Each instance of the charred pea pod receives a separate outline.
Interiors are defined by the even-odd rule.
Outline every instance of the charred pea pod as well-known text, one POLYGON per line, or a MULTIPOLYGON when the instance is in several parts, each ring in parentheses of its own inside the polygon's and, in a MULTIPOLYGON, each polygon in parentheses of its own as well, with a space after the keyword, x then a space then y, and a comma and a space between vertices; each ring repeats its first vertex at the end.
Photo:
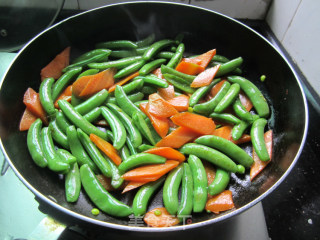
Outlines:
POLYGON ((268 104, 266 100, 261 92, 253 83, 246 79, 242 77, 238 76, 232 76, 228 77, 228 80, 233 83, 238 83, 247 96, 248 96, 252 103, 259 116, 263 118, 268 116, 270 111, 269 108, 268 104))
POLYGON ((55 80, 52 78, 47 78, 42 81, 42 82, 39 89, 39 95, 41 104, 46 113, 48 114, 49 118, 54 118, 56 113, 55 106, 54 108, 54 103, 52 95, 52 87, 54 83, 55 80))
POLYGON ((192 172, 190 167, 188 163, 183 163, 183 174, 182 178, 181 195, 181 199, 180 204, 178 208, 177 215, 181 222, 186 216, 187 216, 191 214, 192 213, 193 205, 193 189, 194 189, 193 185, 193 181, 192 172))
POLYGON ((183 79, 177 76, 170 74, 163 74, 163 77, 171 84, 176 88, 179 89, 184 92, 192 94, 194 93, 196 89, 191 87, 190 88, 190 83, 185 83, 183 79))
POLYGON ((76 162, 72 164, 70 170, 66 175, 65 180, 65 191, 67 202, 76 202, 78 199, 80 194, 81 186, 80 173, 79 168, 77 163, 76 162))
POLYGON ((231 114, 225 113, 211 113, 209 116, 214 120, 219 121, 217 122, 222 122, 231 124, 235 125, 240 123, 241 121, 240 119, 231 114))
POLYGON ((142 216, 146 213, 147 209, 147 206, 151 198, 155 193, 161 186, 163 183, 165 179, 165 177, 163 177, 153 182, 148 183, 140 188, 139 190, 134 197, 132 206, 133 212, 135 216, 142 216))
POLYGON ((64 174, 68 172, 70 168, 70 165, 62 160, 57 154, 55 149, 54 146, 49 127, 43 127, 41 131, 41 144, 44 155, 48 162, 48 168, 53 171, 56 172, 64 174))
POLYGON ((61 146, 67 149, 69 149, 69 144, 67 138, 67 137, 57 125, 56 120, 54 120, 49 123, 49 127, 52 135, 53 140, 61 146))
POLYGON ((237 116, 241 118, 242 120, 247 121, 252 121, 252 117, 251 113, 246 110, 245 108, 241 103, 240 99, 236 99, 236 100, 233 104, 233 109, 237 116))
POLYGON ((77 75, 82 71, 82 67, 76 67, 69 70, 60 77, 54 84, 52 88, 52 98, 54 102, 57 98, 58 98, 61 93, 70 83, 75 77, 77 75))
POLYGON ((143 56, 142 56, 145 61, 148 61, 156 55, 162 49, 169 46, 174 44, 176 42, 173 40, 168 39, 164 39, 162 40, 161 40, 152 44, 144 53, 143 56))
MULTIPOLYGON (((137 93, 133 93, 129 95, 126 95, 129 101, 130 100, 134 105, 134 103, 143 99, 144 97, 144 93, 140 92, 135 92, 137 93)), ((106 102, 108 103, 117 104, 118 104, 116 98, 117 97, 109 97, 106 102)))
POLYGON ((182 164, 171 171, 170 172, 167 176, 164 184, 163 191, 163 201, 164 205, 167 210, 171 215, 175 215, 177 213, 179 205, 178 195, 179 189, 181 182, 183 173, 183 169, 182 164))
POLYGON ((99 118, 101 114, 101 108, 99 107, 97 107, 95 108, 83 116, 83 118, 92 123, 93 122, 99 118))
POLYGON ((218 168, 216 172, 215 177, 213 181, 208 187, 208 193, 211 195, 216 195, 220 193, 225 190, 230 180, 230 173, 220 168, 218 168))
POLYGON ((193 181, 193 212, 202 212, 204 209, 206 204, 207 198, 207 177, 205 169, 201 161, 197 156, 193 155, 189 155, 188 162, 189 165, 191 169, 193 181))
POLYGON ((227 74, 231 72, 237 68, 243 63, 243 59, 242 57, 238 57, 238 58, 231 60, 221 65, 216 75, 216 77, 219 77, 227 74))
POLYGON ((125 217, 132 214, 132 209, 128 206, 115 198, 104 188, 96 177, 94 173, 87 164, 81 166, 80 170, 80 174, 82 185, 89 197, 97 207, 107 214, 118 217, 125 217))
POLYGON ((180 43, 178 46, 176 51, 172 58, 170 60, 168 64, 167 63, 167 67, 174 68, 178 65, 182 58, 184 53, 185 47, 183 43, 180 43))
POLYGON ((113 176, 112 175, 112 171, 111 167, 109 163, 102 155, 95 145, 90 139, 88 135, 84 133, 81 129, 78 128, 77 130, 78 136, 82 145, 85 149, 87 153, 88 153, 95 164, 100 170, 104 176, 109 177, 113 176))
POLYGON ((227 82, 224 82, 220 90, 219 91, 213 98, 206 102, 200 104, 196 104, 193 108, 194 111, 198 113, 207 114, 209 114, 214 111, 214 110, 218 104, 223 98, 228 91, 230 87, 231 86, 229 82, 225 81, 227 82))
POLYGON ((240 173, 244 173, 245 169, 242 165, 237 165, 227 156, 219 151, 216 150, 210 147, 195 143, 186 143, 181 149, 180 147, 180 152, 184 154, 189 154, 194 155, 213 164, 226 170, 231 172, 240 173))
POLYGON ((89 112, 95 108, 101 106, 106 100, 108 96, 108 91, 104 89, 103 89, 80 104, 74 107, 74 108, 79 114, 83 115, 89 112))
POLYGON ((117 72, 114 76, 114 78, 122 78, 133 73, 137 71, 143 66, 144 66, 146 62, 144 61, 146 60, 139 60, 126 67, 117 72))
POLYGON ((196 139, 195 142, 218 150, 225 154, 235 161, 248 168, 253 164, 253 160, 251 156, 250 156, 241 148, 232 142, 228 140, 218 136, 212 135, 205 135, 207 136, 202 136, 196 139))
POLYGON ((90 68, 102 70, 106 70, 105 69, 114 67, 118 69, 120 69, 128 66, 138 61, 142 60, 142 56, 135 56, 133 57, 128 57, 117 60, 104 62, 100 63, 92 63, 88 64, 89 69, 90 68))
POLYGON ((27 144, 29 152, 33 160, 38 166, 43 168, 47 166, 48 162, 44 155, 41 144, 41 133, 42 123, 41 119, 38 118, 30 127, 28 131, 27 138, 27 144))
POLYGON ((221 113, 222 112, 232 104, 238 96, 240 91, 240 85, 236 83, 235 83, 231 85, 229 89, 225 95, 220 101, 217 105, 214 110, 214 112, 219 113, 221 113))
POLYGON ((70 164, 70 166, 77 161, 76 157, 74 156, 68 151, 64 149, 59 148, 59 149, 56 150, 56 152, 62 160, 63 160, 69 164, 70 164))
POLYGON ((102 115, 109 124, 112 130, 114 140, 113 141, 113 145, 115 149, 120 150, 123 145, 125 144, 127 135, 126 130, 123 124, 122 123, 114 113, 106 107, 102 106, 104 107, 101 107, 101 111, 102 115))
POLYGON ((107 49, 95 49, 90 51, 89 51, 76 58, 73 62, 73 64, 81 62, 85 60, 91 59, 93 57, 99 55, 104 54, 108 55, 106 57, 110 56, 111 50, 107 49))
POLYGON ((114 40, 116 41, 111 41, 103 42, 96 44, 96 48, 116 49, 120 49, 124 48, 131 49, 135 49, 139 46, 137 44, 131 41, 127 40, 114 40))
POLYGON ((81 166, 85 164, 89 164, 88 165, 96 174, 100 171, 99 170, 95 164, 88 155, 84 148, 83 147, 79 139, 77 131, 75 127, 73 125, 67 128, 67 136, 70 147, 71 153, 76 157, 77 161, 77 163, 81 166))
POLYGON ((195 79, 195 76, 186 74, 184 73, 182 73, 176 70, 165 65, 162 65, 161 68, 161 73, 164 74, 170 74, 174 75, 183 79, 188 83, 189 81, 189 84, 193 82, 192 81, 195 79))
POLYGON ((139 71, 139 75, 144 76, 150 73, 157 68, 161 66, 161 65, 167 61, 166 59, 162 58, 158 59, 156 59, 144 65, 139 71))
POLYGON ((270 159, 270 157, 267 149, 266 146, 264 138, 264 129, 267 123, 267 120, 263 118, 259 118, 253 122, 250 133, 252 142, 254 149, 258 156, 261 161, 269 161, 270 159))

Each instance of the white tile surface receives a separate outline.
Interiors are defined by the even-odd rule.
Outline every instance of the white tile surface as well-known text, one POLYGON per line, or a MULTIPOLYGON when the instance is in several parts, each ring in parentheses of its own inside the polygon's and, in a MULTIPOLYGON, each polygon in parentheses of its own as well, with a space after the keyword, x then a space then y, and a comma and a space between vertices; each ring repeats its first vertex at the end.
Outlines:
POLYGON ((277 1, 273 1, 268 12, 266 19, 269 25, 277 37, 280 41, 283 39, 286 32, 297 10, 299 5, 302 0, 275 0, 277 1))
POLYGON ((284 37, 282 42, 284 46, 290 54, 295 60, 309 82, 317 92, 320 95, 320 83, 319 79, 320 73, 320 63, 319 59, 320 53, 320 49, 319 45, 320 41, 320 1, 312 0, 302 0, 302 1, 290 26, 284 37))
POLYGON ((234 18, 251 19, 264 19, 268 8, 272 0, 191 0, 191 4, 194 5, 210 9, 221 13, 234 18))

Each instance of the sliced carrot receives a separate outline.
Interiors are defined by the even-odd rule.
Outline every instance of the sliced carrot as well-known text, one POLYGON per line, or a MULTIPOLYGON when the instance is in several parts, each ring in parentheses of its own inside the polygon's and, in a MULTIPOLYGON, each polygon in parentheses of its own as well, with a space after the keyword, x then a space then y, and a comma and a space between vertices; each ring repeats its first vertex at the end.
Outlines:
POLYGON ((179 112, 172 106, 172 105, 162 98, 161 97, 159 94, 155 93, 149 95, 149 112, 155 116, 160 117, 170 117, 179 112))
POLYGON ((168 227, 176 225, 180 222, 178 218, 170 214, 164 207, 159 207, 161 208, 155 208, 145 214, 144 219, 145 223, 150 227, 168 227))
POLYGON ((151 121, 151 123, 156 131, 159 135, 162 138, 166 136, 169 130, 169 120, 168 118, 158 117, 150 113, 149 108, 149 103, 141 103, 140 105, 140 109, 146 114, 151 121))
POLYGON ((268 161, 261 161, 253 148, 253 152, 252 155, 254 162, 252 166, 251 165, 250 174, 250 180, 252 181, 267 165, 271 162, 272 154, 273 137, 273 133, 271 129, 264 134, 264 137, 266 145, 270 158, 270 160, 268 161))
POLYGON ((193 81, 190 86, 196 88, 197 88, 209 85, 212 81, 214 78, 220 67, 220 64, 217 65, 213 67, 209 68, 202 72, 198 75, 196 77, 193 81))
POLYGON ((162 76, 161 68, 158 68, 156 69, 151 73, 157 76, 158 78, 163 79, 163 74, 162 76))
POLYGON ((169 100, 168 99, 168 103, 172 105, 178 112, 183 112, 188 110, 189 106, 189 96, 182 94, 180 95, 175 97, 169 100))
POLYGON ((212 134, 213 135, 218 136, 233 142, 233 143, 238 144, 246 143, 251 141, 251 136, 247 134, 243 134, 239 140, 233 140, 232 135, 232 126, 228 125, 221 127, 215 130, 212 134))
POLYGON ((57 99, 54 104, 55 108, 59 108, 58 101, 61 100, 65 100, 69 102, 71 102, 72 90, 72 85, 69 85, 60 95, 57 99))
POLYGON ((204 117, 204 116, 188 112, 182 112, 184 113, 179 113, 171 117, 171 119, 176 125, 188 128, 195 132, 200 134, 203 135, 207 135, 212 134, 215 130, 215 125, 214 121, 210 118, 204 117))
POLYGON ((70 47, 67 47, 60 53, 46 66, 41 70, 41 80, 45 79, 46 78, 51 77, 55 79, 57 79, 62 75, 62 71, 65 67, 69 65, 70 49, 70 47))
POLYGON ((178 151, 170 147, 157 147, 144 151, 147 153, 149 153, 161 156, 167 158, 167 159, 176 160, 180 162, 182 162, 186 159, 184 155, 178 151))
POLYGON ((169 100, 175 97, 175 93, 173 85, 169 85, 169 87, 165 88, 158 88, 158 93, 163 99, 168 100, 169 100))
POLYGON ((33 122, 37 120, 37 118, 27 107, 24 112, 20 121, 19 128, 20 131, 24 131, 29 129, 33 122))
POLYGON ((252 109, 253 105, 251 101, 247 96, 246 94, 241 91, 239 94, 239 98, 241 103, 246 109, 248 111, 250 111, 252 109))
MULTIPOLYGON (((203 163, 206 173, 207 178, 208 186, 212 183, 215 177, 215 173, 216 173, 215 169, 211 163, 204 161, 203 163)), ((207 200, 208 199, 212 198, 212 194, 211 196, 208 192, 207 200)))
POLYGON ((189 142, 198 137, 199 137, 199 134, 195 132, 188 128, 183 127, 179 127, 173 131, 165 137, 158 142, 155 146, 160 147, 166 147, 179 148, 183 146, 185 144, 189 142))
POLYGON ((190 62, 181 61, 178 65, 177 64, 176 70, 183 73, 191 75, 196 75, 204 71, 206 69, 201 66, 197 64, 190 62))
POLYGON ((118 166, 122 162, 121 158, 118 154, 117 150, 113 147, 113 145, 103 139, 92 133, 90 135, 90 140, 105 154, 118 166))
POLYGON ((232 193, 230 190, 226 190, 213 197, 207 201, 205 209, 209 211, 213 212, 216 214, 218 214, 223 211, 229 210, 235 207, 234 204, 232 197, 232 193))
POLYGON ((138 76, 139 76, 139 71, 136 72, 130 75, 119 81, 113 85, 108 89, 109 93, 115 91, 117 85, 118 87, 118 85, 121 86, 123 85, 132 79, 138 76))
POLYGON ((196 57, 192 58, 184 59, 184 61, 191 62, 195 64, 197 64, 204 68, 206 68, 216 53, 216 49, 213 49, 196 57))
POLYGON ((73 83, 72 88, 72 93, 81 98, 85 98, 89 97, 103 89, 107 89, 111 87, 114 83, 114 77, 113 77, 117 69, 111 68, 108 69, 94 75, 84 76, 78 79, 73 83))
POLYGON ((123 175, 122 176, 123 179, 131 181, 146 182, 150 181, 154 181, 158 179, 179 165, 179 162, 174 160, 167 160, 166 162, 162 164, 158 164, 148 165, 136 168, 127 172, 123 175))
POLYGON ((211 96, 214 97, 220 90, 222 86, 226 80, 223 80, 221 81, 212 88, 210 94, 211 92, 211 96))
POLYGON ((122 194, 137 188, 149 182, 142 182, 130 181, 125 187, 122 192, 122 194))
POLYGON ((43 108, 41 104, 39 94, 32 89, 33 88, 28 88, 24 95, 23 102, 31 113, 42 120, 45 124, 48 124, 46 113, 43 108))

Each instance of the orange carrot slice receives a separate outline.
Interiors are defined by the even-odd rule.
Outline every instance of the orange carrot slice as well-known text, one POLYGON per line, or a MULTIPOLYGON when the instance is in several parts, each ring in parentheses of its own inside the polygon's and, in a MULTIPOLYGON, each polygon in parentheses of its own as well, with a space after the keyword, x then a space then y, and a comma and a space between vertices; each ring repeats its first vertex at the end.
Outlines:
POLYGON ((243 134, 240 139, 236 140, 233 140, 232 135, 232 126, 228 125, 223 126, 215 130, 212 134, 213 135, 218 136, 233 142, 233 143, 238 144, 246 143, 251 141, 251 136, 247 134, 243 134))
POLYGON ((149 112, 155 116, 160 117, 165 117, 163 118, 170 117, 178 112, 173 106, 162 98, 161 98, 159 94, 155 93, 150 95, 149 96, 149 112))
POLYGON ((32 89, 33 88, 28 88, 24 95, 23 102, 31 113, 38 118, 40 118, 41 119, 43 123, 48 124, 46 113, 43 108, 41 104, 39 94, 32 89))
POLYGON ((123 85, 132 79, 138 76, 139 76, 139 71, 136 72, 130 75, 119 81, 113 85, 108 89, 109 93, 115 91, 117 85, 121 86, 123 85))
POLYGON ((96 135, 91 133, 90 136, 90 140, 105 154, 118 166, 122 161, 121 157, 119 156, 117 151, 113 146, 113 145, 101 138, 96 135))
POLYGON ((156 69, 151 73, 157 76, 158 78, 163 79, 163 74, 162 76, 161 68, 158 68, 156 69))
POLYGON ((198 137, 199 137, 199 134, 195 132, 188 128, 183 127, 179 127, 173 131, 165 137, 158 142, 155 146, 160 147, 166 147, 179 148, 181 147, 188 142, 189 142, 198 137))
POLYGON ((170 147, 154 147, 156 148, 149 149, 144 152, 149 153, 161 156, 167 158, 167 159, 176 160, 180 162, 182 162, 186 159, 184 155, 178 151, 170 147))
POLYGON ((190 86, 194 88, 197 88, 209 85, 212 81, 214 78, 220 67, 220 64, 217 65, 213 67, 209 68, 202 72, 198 75, 196 77, 193 81, 190 86))
POLYGON ((24 112, 20 121, 19 128, 20 131, 25 131, 29 129, 33 122, 37 120, 37 118, 27 107, 24 112))
POLYGON ((205 209, 215 213, 216 214, 218 214, 223 211, 229 210, 235 207, 234 204, 232 197, 232 193, 230 190, 226 190, 213 197, 207 201, 205 209))
POLYGON ((197 64, 190 62, 182 61, 177 65, 176 70, 183 73, 191 75, 196 75, 204 71, 206 69, 201 66, 197 64))
POLYGON ((206 68, 216 53, 216 49, 213 49, 196 57, 192 58, 184 59, 184 61, 189 62, 193 62, 191 63, 197 64, 204 68, 206 68))
POLYGON ((169 100, 168 101, 169 105, 170 104, 179 112, 187 111, 189 107, 189 96, 182 94, 169 100))
POLYGON ((221 81, 212 88, 210 93, 213 98, 220 90, 222 86, 226 80, 223 80, 221 81))
POLYGON ((40 74, 41 76, 41 80, 51 77, 55 79, 57 79, 62 75, 62 71, 65 67, 69 65, 70 49, 70 47, 67 47, 60 53, 46 66, 42 69, 40 74))
POLYGON ((159 207, 161 208, 156 208, 150 211, 145 214, 144 219, 145 223, 150 227, 168 227, 176 225, 179 223, 179 219, 178 218, 171 215, 170 214, 164 207, 159 207))
MULTIPOLYGON (((204 161, 203 163, 206 173, 207 178, 208 186, 212 183, 215 177, 215 173, 216 173, 215 169, 211 163, 204 161)), ((208 192, 207 200, 208 199, 212 198, 212 194, 211 196, 208 192)))
POLYGON ((261 161, 254 150, 253 148, 253 153, 252 155, 254 162, 250 170, 250 180, 252 181, 266 166, 270 163, 272 156, 273 135, 273 134, 272 130, 268 130, 264 135, 264 137, 266 145, 270 158, 270 160, 268 161, 261 161))
POLYGON ((61 100, 65 100, 69 102, 71 102, 72 90, 72 85, 69 85, 60 95, 57 99, 54 104, 55 108, 59 108, 58 101, 61 100))
POLYGON ((239 94, 239 98, 241 103, 246 109, 248 111, 250 111, 252 109, 253 105, 251 101, 247 96, 246 94, 241 91, 239 94))
POLYGON ((165 88, 158 88, 158 93, 163 99, 168 100, 169 100, 175 97, 175 93, 173 85, 169 85, 169 87, 165 88))
POLYGON ((149 182, 142 182, 130 181, 125 187, 122 192, 122 194, 137 188, 149 182))
POLYGON ((214 121, 210 118, 204 117, 204 116, 188 112, 182 112, 184 113, 179 113, 171 117, 171 119, 176 125, 188 128, 195 132, 200 134, 203 135, 207 135, 212 134, 215 130, 215 125, 214 121))

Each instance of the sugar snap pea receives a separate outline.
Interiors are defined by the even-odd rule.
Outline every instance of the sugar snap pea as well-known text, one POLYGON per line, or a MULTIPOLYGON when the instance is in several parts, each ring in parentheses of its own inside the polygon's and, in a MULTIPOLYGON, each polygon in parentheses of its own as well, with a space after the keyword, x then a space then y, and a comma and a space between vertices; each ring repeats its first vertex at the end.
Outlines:
POLYGON ((74 108, 79 114, 83 115, 89 112, 95 108, 98 107, 103 104, 106 100, 108 96, 108 91, 104 89, 103 89, 86 100, 80 104, 74 107, 74 108))
POLYGON ((159 67, 164 63, 167 61, 167 60, 163 58, 158 58, 160 59, 156 59, 150 62, 145 64, 139 71, 139 75, 144 76, 148 74, 154 70, 159 67))
POLYGON ((236 99, 233 104, 233 109, 237 116, 241 118, 242 120, 247 121, 252 121, 252 117, 251 113, 247 111, 243 105, 241 103, 240 99, 236 99))
POLYGON ((179 81, 179 79, 182 80, 184 80, 183 79, 171 74, 163 74, 164 78, 175 87, 187 93, 191 93, 191 94, 195 92, 195 88, 190 87, 187 83, 183 83, 183 81, 179 81))
POLYGON ((82 73, 78 75, 77 79, 82 78, 80 77, 87 76, 96 74, 100 71, 98 69, 89 69, 82 72, 82 73))
POLYGON ((118 168, 115 163, 106 156, 105 157, 107 161, 108 161, 112 171, 111 186, 116 189, 117 189, 123 184, 124 180, 121 176, 120 171, 119 172, 118 168))
POLYGON ((136 148, 136 146, 135 148, 130 138, 127 136, 126 142, 126 146, 127 146, 131 155, 137 154, 138 152, 136 148))
POLYGON ((257 115, 252 115, 252 121, 245 121, 241 120, 240 123, 234 126, 231 133, 233 140, 239 140, 246 130, 252 123, 255 120, 259 118, 259 116, 257 115))
POLYGON ((220 113, 222 112, 232 104, 238 96, 240 91, 240 85, 236 83, 235 83, 233 84, 232 84, 227 92, 219 102, 215 108, 213 112, 220 113))
POLYGON ((157 92, 157 88, 156 88, 152 86, 146 86, 148 85, 144 86, 143 87, 141 90, 142 93, 146 95, 150 95, 157 92))
POLYGON ((41 104, 46 113, 48 114, 49 118, 54 118, 56 113, 55 107, 54 106, 54 102, 52 96, 52 87, 54 83, 55 80, 52 78, 45 78, 40 85, 39 92, 39 96, 41 104))
POLYGON ((57 143, 63 147, 67 149, 69 149, 69 144, 67 138, 67 137, 57 125, 56 120, 52 120, 49 124, 49 126, 52 136, 53 140, 57 143))
POLYGON ((176 70, 165 65, 162 65, 161 68, 161 73, 164 74, 170 74, 174 75, 183 79, 187 82, 191 83, 195 78, 195 76, 186 74, 184 73, 182 73, 176 70))
POLYGON ((139 48, 142 47, 148 46, 154 42, 155 38, 155 34, 153 33, 149 35, 145 38, 135 42, 139 48))
POLYGON ((124 85, 123 88, 124 92, 127 94, 128 94, 135 91, 139 91, 143 86, 144 82, 142 78, 138 79, 137 79, 129 83, 124 85))
POLYGON ((209 85, 198 88, 191 96, 189 100, 189 106, 192 107, 196 105, 199 101, 202 98, 211 90, 213 86, 220 82, 222 80, 219 78, 214 80, 209 84, 209 85))
POLYGON ((226 123, 233 124, 235 125, 240 123, 241 121, 240 119, 231 114, 227 113, 216 113, 214 112, 209 115, 213 120, 217 120, 217 121, 226 123))
POLYGON ((77 160, 75 156, 74 156, 68 151, 66 149, 58 148, 56 151, 56 152, 62 160, 63 160, 72 166, 73 163, 77 162, 77 160))
POLYGON ((102 62, 103 63, 89 63, 88 66, 90 68, 102 70, 106 70, 105 69, 114 67, 118 69, 120 69, 128 66, 142 59, 142 56, 133 56, 135 57, 131 57, 123 58, 118 60, 102 62))
POLYGON ((87 60, 95 56, 100 55, 104 53, 108 55, 106 56, 110 55, 111 51, 112 50, 106 49, 95 49, 90 51, 89 51, 81 55, 74 60, 73 59, 73 64, 80 62, 84 61, 82 60, 87 60))
POLYGON ((216 171, 215 177, 213 181, 208 187, 208 193, 211 195, 216 195, 224 191, 229 183, 230 179, 230 174, 229 172, 224 170, 225 169, 218 168, 216 171))
POLYGON ((176 53, 165 51, 161 51, 163 52, 159 52, 156 56, 156 58, 160 58, 171 59, 174 55, 176 53))
POLYGON ((66 134, 66 131, 69 126, 71 126, 71 123, 69 121, 64 115, 61 111, 58 111, 56 114, 56 122, 59 129, 65 134, 66 134))
POLYGON ((135 49, 129 49, 113 50, 110 55, 110 57, 115 58, 124 58, 138 56, 142 56, 149 46, 144 46, 146 47, 139 47, 135 49))
POLYGON ((192 213, 193 205, 193 181, 192 172, 189 164, 187 163, 183 163, 183 174, 182 178, 181 195, 181 199, 180 204, 178 208, 177 215, 180 220, 180 221, 192 213))
POLYGON ((183 56, 185 48, 185 47, 183 43, 180 43, 177 48, 175 53, 167 65, 167 67, 174 68, 176 67, 181 60, 183 56))
POLYGON ((148 75, 144 77, 142 77, 142 78, 144 82, 145 83, 149 84, 153 86, 162 88, 166 88, 170 85, 167 82, 162 79, 157 77, 157 76, 152 75, 148 75))
POLYGON ((79 168, 77 163, 76 162, 72 164, 70 170, 66 175, 65 180, 65 188, 66 200, 69 202, 76 202, 78 199, 80 194, 81 186, 80 173, 79 168))
POLYGON ((162 40, 161 40, 152 44, 145 52, 143 55, 143 59, 147 61, 151 59, 153 57, 162 49, 171 45, 175 43, 175 41, 173 40, 168 39, 164 39, 162 40))
POLYGON ((216 77, 219 77, 231 72, 237 68, 243 63, 243 59, 242 57, 238 57, 238 58, 231 60, 230 61, 223 64, 221 64, 221 65, 217 73, 216 72, 216 77))
POLYGON ((138 147, 138 151, 141 152, 143 152, 150 149, 154 148, 155 146, 150 145, 146 144, 142 144, 138 147))
POLYGON ((133 73, 137 71, 146 63, 145 60, 139 60, 135 62, 124 68, 117 72, 114 76, 114 78, 122 78, 133 73))
POLYGON ((252 125, 250 134, 251 136, 252 142, 254 149, 258 156, 260 160, 265 161, 269 161, 270 159, 270 157, 267 149, 266 146, 264 138, 264 129, 267 123, 267 120, 263 118, 258 118, 260 119, 255 120, 252 125))
POLYGON ((127 160, 130 155, 131 155, 129 150, 127 146, 125 144, 120 151, 120 155, 123 162, 127 160))
POLYGON ((126 48, 131 49, 135 49, 139 46, 137 44, 131 41, 127 40, 114 40, 116 41, 111 41, 103 42, 96 44, 96 48, 116 49, 126 48))
MULTIPOLYGON (((142 100, 144 97, 144 93, 140 92, 137 92, 133 93, 129 95, 127 95, 128 100, 130 100, 133 104, 138 101, 142 100)), ((118 104, 116 98, 117 97, 109 97, 106 102, 108 103, 117 104, 118 104)))
POLYGON ((93 122, 95 121, 100 117, 101 113, 101 108, 99 107, 97 107, 95 108, 83 116, 83 118, 92 123, 93 122))
POLYGON ((151 129, 149 126, 146 121, 146 119, 150 119, 144 117, 141 112, 136 111, 133 115, 132 118, 132 120, 135 126, 137 126, 137 127, 142 135, 153 145, 154 145, 157 143, 157 139, 153 133, 152 134, 151 129))

